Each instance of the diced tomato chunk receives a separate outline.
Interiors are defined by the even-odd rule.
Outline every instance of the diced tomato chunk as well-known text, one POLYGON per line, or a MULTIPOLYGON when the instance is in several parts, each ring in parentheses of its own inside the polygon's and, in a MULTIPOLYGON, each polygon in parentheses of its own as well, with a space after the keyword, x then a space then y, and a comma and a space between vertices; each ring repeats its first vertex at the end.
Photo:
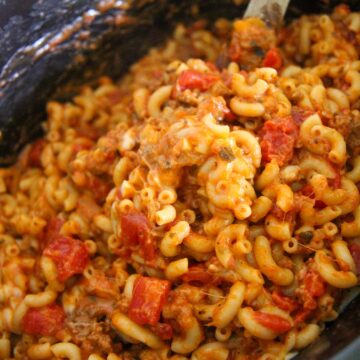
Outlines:
POLYGON ((319 210, 324 209, 327 205, 321 200, 316 200, 315 203, 314 207, 319 210))
POLYGON ((277 333, 284 333, 290 330, 292 326, 290 322, 282 317, 274 314, 271 314, 259 311, 254 311, 254 319, 261 325, 277 333))
POLYGON ((167 300, 171 285, 169 281, 151 277, 147 277, 141 276, 135 281, 131 300, 128 313, 130 318, 137 323, 141 325, 156 325, 159 321, 162 309, 167 300))
POLYGON ((32 144, 28 155, 28 162, 30 166, 36 167, 40 167, 42 166, 41 161, 41 155, 44 148, 47 142, 43 139, 39 139, 32 144))
POLYGON ((59 281, 64 282, 70 277, 75 274, 79 274, 83 272, 89 261, 89 256, 87 250, 85 246, 81 241, 68 237, 62 237, 64 236, 55 238, 44 250, 43 255, 50 257, 55 263, 57 267, 58 277, 59 281))
POLYGON ((278 291, 274 291, 272 294, 272 301, 273 299, 275 305, 279 307, 281 309, 285 311, 291 312, 295 310, 299 307, 299 304, 294 300, 289 297, 283 295, 278 291))
POLYGON ((310 296, 314 297, 318 297, 322 296, 325 292, 326 288, 325 284, 319 273, 315 270, 314 269, 310 269, 305 275, 304 277, 304 281, 305 291, 309 293, 310 296))
POLYGON ((36 308, 30 308, 26 313, 22 320, 22 329, 24 333, 32 335, 43 336, 55 336, 57 332, 63 329, 65 317, 65 313, 62 307, 56 304, 52 304, 44 307, 36 308))
POLYGON ((122 231, 122 240, 125 245, 135 245, 142 241, 149 236, 150 228, 150 224, 147 218, 143 213, 139 212, 133 212, 121 215, 120 219, 122 231))
POLYGON ((198 282, 203 284, 207 284, 213 280, 213 276, 203 267, 199 265, 193 265, 195 266, 191 266, 188 268, 188 272, 181 276, 182 281, 187 282, 198 282))
POLYGON ((197 89, 201 91, 206 91, 219 79, 219 75, 211 73, 205 73, 195 70, 184 70, 180 75, 178 79, 178 83, 181 91, 188 89, 192 90, 197 89))
POLYGON ((350 252, 352 256, 356 266, 357 274, 360 274, 360 245, 356 243, 352 243, 349 247, 350 252))
POLYGON ((229 121, 233 121, 237 119, 237 115, 230 110, 231 109, 226 108, 224 112, 224 118, 229 121))
POLYGON ((306 321, 312 313, 313 311, 312 309, 308 309, 304 308, 295 314, 294 320, 294 324, 296 325, 298 324, 306 321))
POLYGON ((132 212, 130 213, 121 215, 120 220, 121 227, 122 231, 122 237, 123 243, 125 247, 130 247, 140 245, 143 255, 145 259, 150 261, 154 259, 155 255, 155 246, 154 241, 150 234, 151 226, 146 216, 140 212, 132 212))
POLYGON ((298 134, 298 128, 291 116, 288 116, 283 118, 278 118, 266 121, 259 133, 261 140, 262 158, 265 163, 267 163, 274 159, 277 161, 280 166, 286 164, 293 156, 293 151, 298 134))
POLYGON ((56 239, 61 236, 60 233, 61 228, 64 223, 64 220, 57 217, 54 217, 50 218, 45 228, 43 235, 43 243, 46 246, 52 242, 56 239))
POLYGON ((173 336, 173 330, 170 324, 166 323, 158 323, 155 325, 150 327, 153 332, 157 335, 163 340, 170 340, 173 336))
POLYGON ((309 269, 304 275, 302 282, 302 286, 298 289, 298 294, 301 300, 303 308, 307 310, 313 310, 317 308, 317 301, 316 299, 324 294, 326 290, 326 285, 319 274, 315 269, 309 269))
POLYGON ((263 66, 267 67, 271 67, 277 70, 279 70, 282 66, 283 63, 281 55, 278 48, 273 48, 269 50, 268 50, 263 61, 263 66))

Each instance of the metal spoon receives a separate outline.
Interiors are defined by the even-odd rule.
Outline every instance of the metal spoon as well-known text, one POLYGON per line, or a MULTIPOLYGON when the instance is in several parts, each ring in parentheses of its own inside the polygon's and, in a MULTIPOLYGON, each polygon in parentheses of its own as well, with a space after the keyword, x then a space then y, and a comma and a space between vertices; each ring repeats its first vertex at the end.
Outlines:
POLYGON ((244 18, 249 17, 258 17, 262 19, 267 25, 274 28, 278 28, 281 24, 284 16, 286 12, 290 0, 250 0, 244 15, 244 18))

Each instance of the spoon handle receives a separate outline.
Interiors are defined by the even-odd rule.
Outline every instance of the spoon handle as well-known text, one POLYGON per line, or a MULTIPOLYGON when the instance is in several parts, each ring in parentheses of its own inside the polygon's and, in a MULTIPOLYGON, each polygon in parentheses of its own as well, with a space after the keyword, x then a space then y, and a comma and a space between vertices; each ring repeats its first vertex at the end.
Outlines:
POLYGON ((290 0, 250 0, 244 15, 244 18, 249 17, 258 17, 265 21, 269 25, 275 28, 280 25, 285 14, 290 0))

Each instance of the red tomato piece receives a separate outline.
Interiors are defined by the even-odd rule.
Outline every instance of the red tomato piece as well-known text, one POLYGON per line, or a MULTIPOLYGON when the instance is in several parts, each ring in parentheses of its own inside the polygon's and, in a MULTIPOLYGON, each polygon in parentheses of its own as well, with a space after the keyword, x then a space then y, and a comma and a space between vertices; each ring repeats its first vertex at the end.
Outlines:
POLYGON ((296 325, 303 322, 307 320, 312 313, 313 311, 312 309, 308 309, 304 308, 299 311, 299 312, 295 314, 294 319, 294 324, 296 325))
POLYGON ((288 162, 293 156, 293 151, 296 140, 298 136, 298 128, 291 116, 270 120, 266 121, 259 133, 261 140, 262 158, 265 163, 269 162, 274 158, 278 163, 281 166, 288 162))
POLYGON ((350 252, 354 260, 356 266, 357 274, 360 274, 360 245, 356 243, 352 243, 349 247, 350 252))
POLYGON ((320 210, 325 208, 327 206, 324 202, 320 200, 316 200, 315 203, 314 208, 315 206, 315 208, 320 210))
POLYGON ((162 309, 167 300, 171 285, 169 281, 151 277, 145 277, 141 276, 135 281, 133 291, 132 298, 129 307, 128 315, 132 320, 141 325, 156 325, 159 321, 162 309))
POLYGON ((204 284, 206 284, 213 281, 213 276, 203 267, 199 265, 195 265, 190 267, 189 266, 188 272, 181 276, 181 279, 185 282, 198 282, 204 284))
POLYGON ((275 305, 279 307, 281 309, 285 311, 291 312, 295 310, 299 307, 299 304, 294 300, 289 297, 283 295, 278 291, 274 291, 272 294, 272 299, 275 305))
POLYGON ((279 70, 282 66, 283 63, 281 55, 279 49, 275 48, 271 48, 273 49, 268 50, 263 61, 263 66, 267 67, 271 67, 277 70, 279 70))
POLYGON ((254 319, 261 325, 277 333, 284 333, 290 330, 292 326, 290 322, 280 316, 273 314, 266 313, 259 311, 254 311, 254 319))
POLYGON ((157 335, 163 340, 170 340, 173 336, 173 330, 170 324, 166 323, 158 323, 155 325, 150 327, 153 332, 157 335))
POLYGON ((229 121, 233 121, 237 119, 237 115, 233 113, 230 109, 226 108, 224 112, 224 118, 229 121))
POLYGON ((65 313, 62 307, 56 304, 52 304, 44 307, 38 308, 30 308, 26 313, 22 321, 22 328, 23 332, 31 335, 44 336, 55 336, 57 332, 63 329, 64 322, 65 318, 65 313))
POLYGON ((311 269, 305 274, 304 278, 304 282, 305 290, 311 297, 318 297, 322 296, 325 292, 326 288, 325 284, 320 275, 316 270, 312 269, 311 269))
POLYGON ((143 213, 139 212, 134 212, 130 213, 121 215, 120 221, 122 230, 122 240, 125 245, 136 245, 144 239, 149 236, 150 228, 150 224, 147 218, 143 213))
POLYGON ((181 91, 188 89, 192 90, 197 89, 201 91, 205 91, 209 89, 219 78, 219 76, 215 74, 209 73, 205 73, 195 70, 184 70, 180 75, 178 79, 178 83, 181 91))
POLYGON ((56 217, 52 217, 48 222, 44 233, 44 241, 45 245, 49 244, 62 235, 60 235, 60 230, 63 224, 64 224, 64 220, 61 219, 56 217))
POLYGON ((46 143, 44 139, 39 139, 32 144, 28 155, 28 162, 30 166, 36 167, 40 167, 42 166, 41 161, 41 155, 46 143))
POLYGON ((55 263, 57 267, 59 281, 64 282, 70 277, 75 274, 79 274, 83 272, 89 260, 89 256, 87 250, 85 246, 81 241, 68 237, 58 237, 47 246, 43 251, 43 255, 50 257, 55 263))
POLYGON ((135 246, 136 245, 140 245, 143 255, 145 259, 150 261, 154 259, 155 255, 155 245, 153 240, 150 234, 151 226, 146 216, 140 212, 132 212, 132 213, 121 215, 120 221, 122 230, 122 236, 123 244, 127 247, 135 246))

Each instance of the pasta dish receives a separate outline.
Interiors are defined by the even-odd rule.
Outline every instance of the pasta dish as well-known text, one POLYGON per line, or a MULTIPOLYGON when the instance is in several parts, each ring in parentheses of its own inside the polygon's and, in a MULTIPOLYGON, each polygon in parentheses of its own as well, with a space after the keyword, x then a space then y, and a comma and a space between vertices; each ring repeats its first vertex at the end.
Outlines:
POLYGON ((357 286, 360 269, 360 54, 360 15, 341 4, 329 15, 305 15, 276 32, 257 18, 230 20, 218 19, 213 25, 200 20, 190 26, 178 25, 167 44, 152 49, 118 82, 102 76, 96 87, 84 86, 81 92, 68 102, 48 101, 43 137, 24 149, 15 165, 0 171, 0 359, 141 360, 262 360, 281 359, 313 343, 328 322, 337 318, 345 290, 357 286))

